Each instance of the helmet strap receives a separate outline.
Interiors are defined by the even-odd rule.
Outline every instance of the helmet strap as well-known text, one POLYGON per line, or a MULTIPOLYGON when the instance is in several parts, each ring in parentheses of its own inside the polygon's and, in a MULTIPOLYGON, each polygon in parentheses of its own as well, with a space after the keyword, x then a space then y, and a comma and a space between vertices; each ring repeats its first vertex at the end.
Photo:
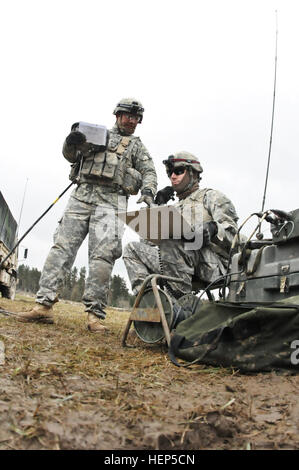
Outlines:
POLYGON ((187 191, 193 187, 194 183, 194 175, 191 167, 189 166, 188 165, 187 169, 189 176, 189 182, 185 189, 185 191, 187 191))
POLYGON ((177 195, 179 199, 180 200, 184 199, 198 189, 199 189, 199 182, 191 167, 187 167, 188 173, 187 172, 189 181, 186 185, 183 190, 178 193, 177 194, 177 195))

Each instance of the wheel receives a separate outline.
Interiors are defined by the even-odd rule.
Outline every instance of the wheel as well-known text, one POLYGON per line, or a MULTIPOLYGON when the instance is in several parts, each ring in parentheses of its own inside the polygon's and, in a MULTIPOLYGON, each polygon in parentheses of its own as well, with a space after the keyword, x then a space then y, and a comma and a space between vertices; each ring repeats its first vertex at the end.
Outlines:
MULTIPOLYGON (((139 338, 143 341, 147 343, 155 343, 163 339, 165 335, 163 328, 162 323, 153 322, 139 321, 136 320, 132 323, 134 324, 134 328, 139 338)), ((168 295, 163 291, 159 289, 159 292, 167 323, 170 329, 172 323, 173 315, 173 310, 171 301, 168 295)), ((142 297, 138 306, 139 309, 153 308, 156 306, 156 302, 154 294, 151 289, 144 293, 142 297)))

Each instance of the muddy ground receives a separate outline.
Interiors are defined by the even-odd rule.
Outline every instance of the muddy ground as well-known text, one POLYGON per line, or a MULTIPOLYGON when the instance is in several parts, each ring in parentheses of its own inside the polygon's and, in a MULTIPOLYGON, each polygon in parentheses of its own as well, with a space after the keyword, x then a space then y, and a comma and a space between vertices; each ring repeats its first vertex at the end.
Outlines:
MULTIPOLYGON (((168 358, 166 345, 148 345, 137 340, 134 349, 121 347, 121 337, 130 313, 113 309, 108 310, 107 324, 110 329, 109 333, 97 337, 86 330, 86 316, 81 305, 62 301, 55 305, 55 325, 24 324, 16 321, 15 317, 0 315, 0 340, 5 347, 5 357, 0 369, 0 450, 43 449, 153 450, 248 449, 299 449, 299 426, 298 375, 287 375, 273 372, 244 375, 236 370, 195 365, 190 369, 175 367, 168 358)), ((0 297, 0 308, 15 312, 30 309, 34 304, 33 298, 18 295, 14 302, 0 297)))

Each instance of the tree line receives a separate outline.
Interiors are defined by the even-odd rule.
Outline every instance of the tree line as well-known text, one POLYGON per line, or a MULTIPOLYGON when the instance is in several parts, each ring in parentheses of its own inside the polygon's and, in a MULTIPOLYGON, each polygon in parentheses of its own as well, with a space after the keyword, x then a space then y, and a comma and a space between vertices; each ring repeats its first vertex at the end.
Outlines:
MULTIPOLYGON (((60 294, 60 298, 73 301, 80 302, 82 298, 85 286, 86 276, 86 268, 82 267, 79 272, 75 266, 65 278, 60 294)), ((110 306, 127 308, 133 305, 135 299, 134 295, 130 294, 125 281, 120 275, 112 275, 108 297, 108 305, 110 306)), ((41 272, 37 269, 21 264, 18 269, 18 279, 17 290, 34 294, 38 291, 41 272)))

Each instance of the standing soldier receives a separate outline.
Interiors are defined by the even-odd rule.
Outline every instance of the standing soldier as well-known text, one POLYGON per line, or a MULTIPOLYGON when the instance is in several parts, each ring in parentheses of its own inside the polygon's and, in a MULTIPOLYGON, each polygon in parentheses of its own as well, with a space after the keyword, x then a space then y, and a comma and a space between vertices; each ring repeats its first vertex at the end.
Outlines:
POLYGON ((63 155, 72 165, 72 178, 75 170, 77 186, 73 191, 54 237, 54 243, 44 265, 36 298, 37 305, 31 311, 19 313, 18 321, 31 322, 53 323, 53 305, 57 300, 59 290, 67 273, 69 273, 73 264, 78 250, 86 236, 89 232, 89 272, 82 300, 88 313, 88 329, 92 332, 101 332, 107 329, 103 322, 106 316, 105 309, 111 274, 115 261, 122 253, 122 242, 123 229, 117 221, 117 211, 126 211, 128 197, 141 191, 141 196, 137 203, 145 202, 149 207, 153 203, 157 185, 156 173, 152 159, 139 137, 133 135, 138 123, 142 122, 144 108, 140 102, 132 98, 125 98, 119 102, 113 112, 116 116, 116 122, 113 128, 109 131, 106 151, 97 151, 88 143, 84 134, 78 130, 78 123, 73 126, 63 145, 63 155))
POLYGON ((230 200, 223 194, 216 190, 198 187, 201 179, 202 167, 197 157, 185 151, 170 156, 163 162, 172 185, 158 191, 155 201, 158 205, 167 203, 175 192, 179 200, 172 206, 177 208, 180 213, 190 215, 190 223, 191 231, 186 238, 190 240, 190 234, 198 238, 201 243, 195 244, 188 242, 182 238, 161 240, 160 248, 147 242, 131 242, 125 247, 123 257, 132 287, 133 293, 137 294, 145 278, 150 274, 159 273, 162 267, 164 275, 181 279, 183 283, 168 282, 169 291, 177 298, 192 291, 192 280, 193 276, 206 283, 213 282, 220 276, 226 273, 227 263, 232 242, 237 230, 237 222, 238 218, 234 207, 230 200))

